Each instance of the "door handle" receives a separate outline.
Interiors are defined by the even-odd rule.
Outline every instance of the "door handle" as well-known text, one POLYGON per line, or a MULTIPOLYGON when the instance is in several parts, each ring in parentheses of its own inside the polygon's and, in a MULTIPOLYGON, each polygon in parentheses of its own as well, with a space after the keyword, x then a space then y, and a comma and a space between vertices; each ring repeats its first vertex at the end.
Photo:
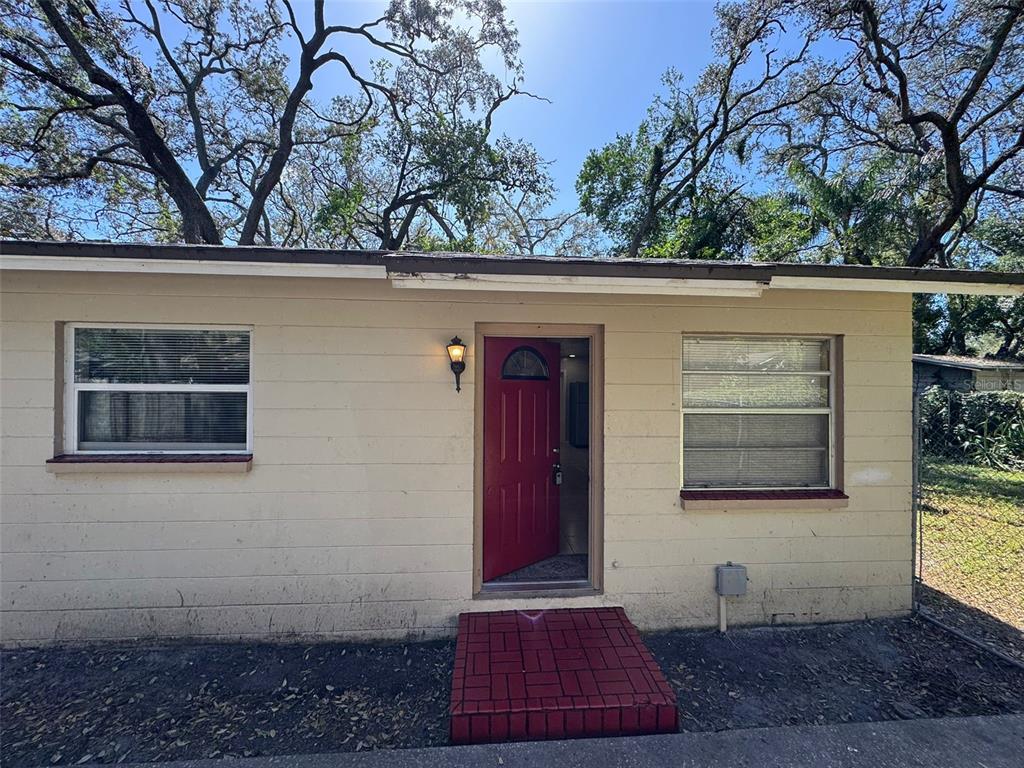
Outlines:
POLYGON ((553 482, 556 486, 560 486, 563 481, 563 475, 560 463, 555 463, 552 468, 552 476, 553 482))

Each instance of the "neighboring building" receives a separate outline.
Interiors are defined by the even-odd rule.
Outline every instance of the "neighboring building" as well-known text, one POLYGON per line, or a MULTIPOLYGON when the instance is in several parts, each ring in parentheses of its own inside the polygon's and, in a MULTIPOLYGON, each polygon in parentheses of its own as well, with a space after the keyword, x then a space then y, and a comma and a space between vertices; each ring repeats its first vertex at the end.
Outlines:
POLYGON ((731 561, 749 566, 748 594, 731 600, 731 620, 744 623, 830 621, 902 614, 911 608, 911 292, 1024 293, 1024 275, 830 266, 529 258, 240 248, 0 242, 2 422, 2 640, 8 644, 138 637, 399 637, 449 634, 459 611, 621 605, 642 629, 712 625, 716 617, 714 565, 731 561), (466 356, 458 392, 451 365, 466 356))
POLYGON ((978 358, 965 356, 913 354, 914 384, 915 392, 920 393, 932 386, 940 386, 948 389, 962 391, 993 391, 1004 390, 1024 392, 1024 362, 978 358))

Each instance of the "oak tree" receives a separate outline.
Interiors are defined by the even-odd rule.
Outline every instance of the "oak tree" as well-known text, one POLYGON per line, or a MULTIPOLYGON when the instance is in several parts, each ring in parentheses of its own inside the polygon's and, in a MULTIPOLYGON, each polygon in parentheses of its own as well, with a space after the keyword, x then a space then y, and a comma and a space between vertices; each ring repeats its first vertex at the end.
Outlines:
POLYGON ((302 5, 289 0, 110 0, 2 0, 0 58, 4 108, 0 116, 0 222, 8 233, 65 237, 116 237, 181 240, 192 243, 308 243, 315 239, 317 210, 351 204, 360 190, 388 190, 390 199, 367 213, 352 244, 396 248, 439 200, 466 208, 496 188, 511 189, 530 173, 531 150, 491 135, 492 113, 520 90, 521 72, 515 31, 500 3, 487 0, 392 0, 380 17, 363 20, 342 18, 351 6, 302 5), (376 177, 358 164, 370 156, 388 171, 376 177), (314 98, 316 84, 327 84, 338 94, 331 100, 314 98), (340 160, 351 173, 339 176, 321 164, 340 160), (503 77, 488 72, 483 61, 497 62, 503 77))

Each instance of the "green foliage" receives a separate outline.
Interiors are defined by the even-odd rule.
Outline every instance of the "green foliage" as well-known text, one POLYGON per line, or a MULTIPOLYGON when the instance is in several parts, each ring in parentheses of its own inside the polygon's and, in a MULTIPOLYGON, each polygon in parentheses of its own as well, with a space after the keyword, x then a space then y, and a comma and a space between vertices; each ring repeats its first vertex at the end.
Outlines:
POLYGON ((539 185, 539 159, 528 144, 504 140, 493 141, 483 120, 467 119, 461 115, 452 120, 446 114, 424 110, 424 114, 410 120, 409 129, 413 134, 411 155, 423 173, 420 183, 425 192, 432 194, 439 205, 451 207, 451 220, 466 234, 464 239, 471 240, 473 230, 487 219, 491 213, 490 196, 497 189, 533 189, 539 185))
MULTIPOLYGON (((743 259, 747 239, 747 202, 729 174, 711 169, 689 181, 679 178, 678 189, 670 202, 653 210, 650 201, 663 193, 660 189, 666 182, 659 178, 668 166, 679 161, 673 158, 693 136, 695 116, 691 113, 674 77, 670 75, 665 78, 670 95, 656 102, 649 114, 634 133, 619 135, 603 148, 589 152, 576 183, 582 211, 593 218, 613 240, 617 252, 628 252, 628 246, 637 236, 639 222, 648 218, 636 255, 649 258, 718 259, 743 259)), ((736 152, 743 152, 742 146, 737 145, 736 152)))
MULTIPOLYGON (((518 92, 487 71, 481 58, 462 50, 455 41, 441 42, 417 66, 407 62, 398 65, 394 74, 380 79, 394 82, 399 97, 392 108, 377 114, 373 130, 364 132, 350 144, 341 162, 330 162, 330 157, 316 156, 308 161, 325 186, 360 190, 359 199, 345 198, 348 227, 333 238, 322 238, 327 246, 362 246, 365 242, 388 250, 412 246, 428 249, 470 247, 477 239, 474 234, 495 215, 495 198, 502 193, 541 194, 549 183, 542 161, 530 144, 493 133, 492 113, 518 92)), ((347 122, 352 121, 349 104, 339 104, 336 119, 347 122)), ((314 185, 303 194, 314 197, 321 191, 314 185)))
POLYGON ((1020 4, 986 0, 946 4, 921 0, 842 3, 793 3, 786 0, 736 0, 717 4, 712 62, 686 82, 670 68, 638 129, 590 153, 576 181, 583 207, 603 227, 618 253, 721 258, 736 250, 733 242, 718 242, 729 230, 696 222, 721 211, 693 204, 718 178, 735 176, 751 203, 738 231, 747 233, 743 253, 757 259, 803 259, 865 265, 953 266, 973 229, 1001 205, 1010 211, 1009 219, 1024 220, 1024 143, 1018 141, 1024 92, 1018 87, 1024 43, 1024 18, 1020 4))
POLYGON ((460 253, 493 253, 479 246, 472 236, 468 236, 454 239, 447 239, 431 232, 420 232, 410 241, 410 248, 415 251, 427 252, 460 253))
POLYGON ((351 236, 354 232, 356 217, 366 193, 365 189, 361 184, 357 183, 348 188, 332 188, 327 193, 327 200, 316 212, 313 223, 313 227, 320 235, 332 238, 345 239, 351 236))
MULTIPOLYGON (((977 308, 976 322, 968 331, 975 337, 979 351, 992 354, 1001 358, 1024 358, 1024 296, 1010 297, 980 296, 969 299, 977 308)), ((1015 216, 1007 214, 990 216, 980 221, 971 238, 978 249, 987 253, 990 258, 987 268, 1002 271, 1024 271, 1024 220, 1015 216)))
POLYGON ((893 156, 878 154, 868 158, 865 162, 830 173, 821 172, 803 160, 792 160, 788 167, 788 176, 797 190, 799 203, 809 216, 809 234, 818 238, 822 260, 854 264, 900 264, 903 253, 910 247, 905 234, 907 226, 907 187, 893 156))
MULTIPOLYGON (((722 258, 743 250, 736 237, 745 227, 731 205, 743 186, 732 179, 768 143, 779 126, 777 116, 788 107, 806 100, 812 80, 802 76, 801 69, 812 65, 809 42, 801 45, 801 33, 818 36, 808 28, 795 35, 784 34, 792 7, 783 1, 720 2, 716 7, 717 24, 713 34, 714 59, 695 77, 686 79, 673 68, 664 74, 662 87, 635 133, 622 136, 589 156, 576 182, 583 206, 605 228, 618 251, 631 256, 656 254, 722 258), (707 228, 699 220, 710 216, 714 220, 707 228), (730 190, 719 198, 709 191, 730 190)), ((835 67, 829 61, 814 61, 815 71, 828 78, 835 67)))
POLYGON ((925 455, 945 460, 961 462, 1003 470, 1024 470, 1024 393, 1006 391, 961 393, 933 386, 922 396, 920 408, 922 451, 925 455))
MULTIPOLYGON (((942 354, 987 355, 1002 359, 1019 359, 1024 357, 1024 297, 988 296, 920 296, 914 298, 915 337, 914 348, 917 352, 942 354)), ((990 215, 981 220, 969 237, 962 239, 958 249, 950 258, 951 265, 963 268, 979 268, 1010 272, 1024 271, 1024 222, 1001 215, 990 215)))
POLYGON ((930 354, 943 354, 949 351, 949 346, 944 337, 944 323, 946 316, 946 308, 943 301, 936 294, 914 294, 912 307, 913 321, 913 349, 915 353, 930 354))
POLYGON ((747 215, 749 230, 749 250, 751 258, 757 261, 798 261, 811 243, 814 236, 810 214, 804 210, 794 196, 783 193, 773 193, 754 198, 747 204, 747 215))
MULTIPOLYGON (((598 150, 592 150, 587 156, 577 179, 576 186, 582 211, 591 216, 618 242, 627 242, 632 235, 638 219, 643 216, 643 200, 645 181, 653 160, 654 148, 649 125, 645 120, 634 133, 617 135, 615 140, 598 150)), ((654 230, 663 229, 667 222, 662 221, 654 230)))
POLYGON ((698 190, 694 189, 684 203, 686 213, 678 217, 669 229, 641 251, 643 257, 694 259, 710 260, 714 259, 739 260, 743 258, 747 234, 747 200, 735 194, 714 189, 698 190))

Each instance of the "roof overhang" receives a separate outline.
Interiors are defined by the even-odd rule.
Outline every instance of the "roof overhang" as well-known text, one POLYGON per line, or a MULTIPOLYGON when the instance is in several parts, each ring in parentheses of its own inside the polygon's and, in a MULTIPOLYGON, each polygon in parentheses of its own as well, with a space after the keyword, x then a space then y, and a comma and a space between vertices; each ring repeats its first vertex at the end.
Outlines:
MULTIPOLYGON (((840 280, 833 278, 778 275, 772 278, 770 284, 772 288, 816 290, 834 290, 909 293, 933 293, 971 295, 1024 296, 1024 285, 1011 283, 987 282, 967 282, 959 280, 887 279, 860 278, 854 277, 840 280)), ((990 273, 994 277, 1006 277, 997 273, 990 273)))
POLYGON ((662 259, 519 257, 472 254, 387 251, 295 249, 255 247, 103 243, 73 243, 0 240, 0 270, 251 276, 390 280, 395 287, 440 290, 459 290, 682 296, 712 295, 756 298, 768 290, 861 291, 907 293, 945 293, 1008 296, 1024 296, 1024 273, 1004 273, 962 270, 753 262, 689 261, 662 259))
POLYGON ((683 278, 597 277, 566 275, 539 276, 535 275, 496 275, 476 273, 408 273, 392 272, 389 279, 396 288, 442 289, 457 290, 610 294, 699 296, 709 295, 750 298, 758 298, 770 284, 753 280, 723 280, 683 278))
POLYGON ((4 253, 0 257, 0 269, 34 271, 133 273, 286 277, 367 278, 384 279, 388 277, 386 266, 378 265, 321 264, 303 264, 208 260, 181 260, 150 258, 127 259, 123 258, 39 256, 21 256, 4 253))
POLYGON ((963 359, 949 359, 942 356, 923 354, 913 354, 913 362, 934 365, 940 367, 976 371, 993 371, 1020 372, 1024 371, 1024 363, 1018 364, 1005 361, 992 361, 981 359, 975 361, 963 359))

